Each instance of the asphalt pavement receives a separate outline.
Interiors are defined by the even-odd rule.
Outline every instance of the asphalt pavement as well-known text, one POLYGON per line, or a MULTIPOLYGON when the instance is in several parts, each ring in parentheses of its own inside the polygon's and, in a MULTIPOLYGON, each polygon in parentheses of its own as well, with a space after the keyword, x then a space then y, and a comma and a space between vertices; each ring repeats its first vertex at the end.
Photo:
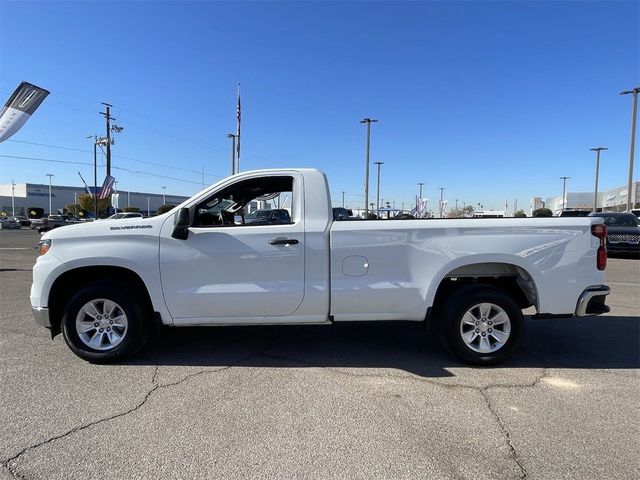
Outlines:
POLYGON ((469 368, 457 362, 415 324, 383 324, 288 327, 227 327, 169 329, 134 359, 120 365, 94 366, 72 355, 60 335, 51 341, 49 332, 33 323, 28 298, 38 233, 22 230, 0 232, 0 479, 246 479, 405 479, 428 478, 475 479, 640 479, 640 261, 636 258, 609 258, 606 283, 613 289, 607 303, 613 308, 607 316, 576 319, 528 320, 521 350, 499 368, 469 368))

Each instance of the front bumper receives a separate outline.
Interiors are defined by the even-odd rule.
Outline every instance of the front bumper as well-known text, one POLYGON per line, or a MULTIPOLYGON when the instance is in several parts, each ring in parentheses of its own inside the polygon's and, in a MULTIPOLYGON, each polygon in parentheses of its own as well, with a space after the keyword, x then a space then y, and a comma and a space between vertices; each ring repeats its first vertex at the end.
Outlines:
POLYGON ((610 288, 604 285, 600 285, 598 286, 592 286, 587 288, 580 296, 576 305, 575 316, 582 316, 597 315, 609 312, 610 308, 605 303, 606 297, 610 292, 610 288))
POLYGON ((45 307, 32 307, 32 313, 35 319, 36 323, 47 328, 51 328, 51 324, 49 314, 49 309, 45 307))

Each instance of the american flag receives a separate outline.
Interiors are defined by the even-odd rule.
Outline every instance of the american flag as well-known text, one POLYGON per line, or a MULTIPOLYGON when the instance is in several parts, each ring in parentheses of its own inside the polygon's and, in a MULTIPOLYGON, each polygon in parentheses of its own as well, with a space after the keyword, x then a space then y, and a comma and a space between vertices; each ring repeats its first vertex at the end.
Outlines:
POLYGON ((115 178, 111 175, 107 175, 101 188, 100 194, 99 195, 99 199, 102 199, 107 198, 111 195, 112 191, 112 188, 115 182, 115 178))

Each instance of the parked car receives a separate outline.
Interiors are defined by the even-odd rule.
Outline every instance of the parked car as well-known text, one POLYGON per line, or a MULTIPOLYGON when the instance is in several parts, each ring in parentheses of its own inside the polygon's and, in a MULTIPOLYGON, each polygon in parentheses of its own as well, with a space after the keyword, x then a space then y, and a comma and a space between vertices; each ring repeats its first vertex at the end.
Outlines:
POLYGON ((63 226, 71 224, 79 223, 81 221, 73 217, 68 215, 50 214, 47 218, 35 219, 31 219, 31 229, 37 229, 41 233, 63 226))
POLYGON ((25 226, 28 227, 31 225, 31 221, 25 216, 15 216, 14 218, 19 222, 21 226, 25 226))
POLYGON ((286 224, 291 222, 291 218, 289 212, 285 209, 266 209, 264 210, 257 210, 245 216, 245 224, 286 224))
POLYGON ((4 217, 0 218, 0 229, 20 229, 21 227, 20 223, 14 218, 16 217, 4 217))
POLYGON ((600 213, 591 213, 590 216, 600 217, 604 218, 604 222, 607 227, 607 234, 606 245, 609 252, 613 253, 617 252, 624 253, 640 253, 640 219, 631 213, 617 212, 602 212, 600 213))
MULTIPOLYGON (((250 171, 236 174, 203 191, 163 215, 142 220, 100 221, 57 229, 43 235, 38 258, 34 267, 30 300, 36 321, 56 334, 61 333, 72 352, 90 362, 114 362, 135 354, 144 344, 156 322, 172 326, 329 324, 358 321, 422 321, 441 333, 449 349, 463 361, 487 366, 503 361, 516 351, 524 328, 523 309, 533 306, 539 318, 596 315, 610 311, 604 301, 610 290, 604 283, 606 262, 605 229, 601 218, 533 218, 333 221, 327 177, 321 171, 303 168, 250 171), (259 223, 235 224, 235 216, 255 200, 290 191, 291 213, 278 209, 268 212, 290 220, 281 224, 259 223)), ((580 327, 577 322, 568 322, 567 328, 580 327)), ((260 209, 254 217, 267 215, 260 209)))
POLYGON ((111 220, 120 219, 142 218, 143 218, 143 214, 138 212, 120 212, 107 217, 107 219, 113 219, 111 220))
POLYGON ((335 207, 332 209, 333 215, 333 219, 336 220, 347 220, 349 219, 349 215, 348 210, 342 207, 335 207))
POLYGON ((589 216, 589 215, 592 211, 593 210, 581 209, 566 209, 561 212, 560 217, 582 217, 589 216))

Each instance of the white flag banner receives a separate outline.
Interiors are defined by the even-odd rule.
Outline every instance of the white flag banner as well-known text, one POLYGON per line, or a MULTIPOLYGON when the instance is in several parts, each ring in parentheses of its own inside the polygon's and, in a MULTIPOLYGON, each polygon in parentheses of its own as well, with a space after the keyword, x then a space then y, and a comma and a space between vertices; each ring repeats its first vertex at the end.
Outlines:
POLYGON ((27 82, 22 82, 11 96, 0 112, 0 142, 5 141, 18 131, 30 117, 50 92, 27 82))

